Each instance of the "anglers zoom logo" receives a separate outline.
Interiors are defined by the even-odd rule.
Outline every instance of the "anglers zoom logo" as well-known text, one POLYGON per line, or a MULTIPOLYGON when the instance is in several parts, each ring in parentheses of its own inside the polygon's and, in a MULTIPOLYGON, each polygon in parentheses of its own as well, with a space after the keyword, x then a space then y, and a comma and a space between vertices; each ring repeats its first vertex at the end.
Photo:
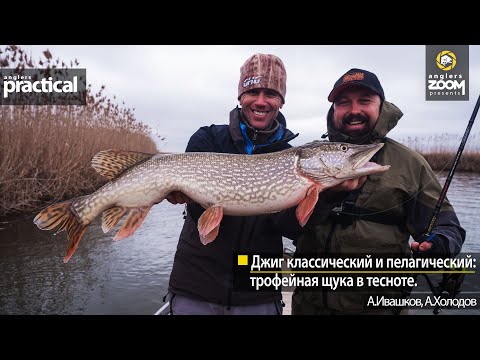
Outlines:
POLYGON ((468 45, 456 45, 446 46, 426 45, 426 101, 440 101, 445 100, 450 101, 454 100, 469 101, 469 49, 468 45))
POLYGON ((86 69, 48 69, 0 69, 0 91, 1 89, 0 102, 1 105, 86 105, 86 69))
POLYGON ((456 55, 452 52, 449 50, 444 50, 440 52, 439 52, 436 58, 436 63, 439 69, 446 71, 452 70, 455 67, 456 63, 456 55))

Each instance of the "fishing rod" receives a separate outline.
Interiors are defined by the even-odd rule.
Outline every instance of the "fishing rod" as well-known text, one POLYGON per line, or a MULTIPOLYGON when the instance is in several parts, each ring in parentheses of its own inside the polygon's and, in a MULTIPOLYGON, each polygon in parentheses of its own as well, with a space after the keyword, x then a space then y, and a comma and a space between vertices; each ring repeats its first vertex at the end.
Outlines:
POLYGON ((480 94, 477 101, 463 137, 461 143, 457 152, 452 166, 447 177, 440 196, 438 200, 431 220, 426 233, 427 239, 430 235, 444 201, 452 179, 461 156, 465 146, 467 140, 474 123, 476 117, 480 106, 480 94))
MULTIPOLYGON (((463 137, 444 185, 440 196, 438 200, 429 225, 425 234, 427 241, 431 238, 432 234, 431 233, 445 199, 449 187, 469 135, 472 128, 480 106, 480 94, 477 101, 463 137)), ((443 273, 443 279, 436 288, 426 274, 422 274, 425 278, 431 290, 435 295, 443 296, 445 291, 449 297, 453 299, 460 291, 460 287, 463 281, 465 274, 461 271, 456 271, 453 273, 443 273)), ((442 306, 436 305, 433 312, 436 316, 442 306)))

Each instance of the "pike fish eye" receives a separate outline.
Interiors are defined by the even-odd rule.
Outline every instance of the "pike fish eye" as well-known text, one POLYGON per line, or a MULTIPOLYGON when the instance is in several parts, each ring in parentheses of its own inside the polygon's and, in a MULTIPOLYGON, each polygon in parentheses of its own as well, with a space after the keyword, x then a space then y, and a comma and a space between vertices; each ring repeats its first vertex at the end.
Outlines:
POLYGON ((340 147, 340 149, 344 152, 346 152, 348 150, 348 146, 344 144, 343 143, 340 147))

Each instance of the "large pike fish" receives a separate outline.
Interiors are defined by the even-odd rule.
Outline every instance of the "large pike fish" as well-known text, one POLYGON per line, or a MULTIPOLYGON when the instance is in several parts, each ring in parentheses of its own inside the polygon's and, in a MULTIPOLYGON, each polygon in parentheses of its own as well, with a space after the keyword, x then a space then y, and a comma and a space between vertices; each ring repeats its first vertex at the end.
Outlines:
POLYGON ((42 211, 35 217, 34 222, 41 230, 57 229, 57 233, 66 230, 68 241, 64 263, 68 262, 78 245, 87 227, 98 215, 102 214, 102 228, 105 233, 112 229, 128 211, 128 214, 114 240, 130 237, 141 224, 152 206, 162 201, 173 191, 181 191, 206 209, 198 221, 198 229, 201 241, 205 245, 214 240, 218 234, 223 215, 246 216, 277 212, 297 205, 296 216, 302 226, 306 224, 317 202, 319 193, 348 179, 383 172, 389 169, 389 165, 382 166, 368 161, 384 144, 359 145, 316 141, 304 145, 273 153, 257 155, 247 155, 212 153, 168 153, 155 155, 135 152, 112 150, 101 151, 92 158, 92 165, 97 172, 111 180, 94 193, 50 206, 42 211))

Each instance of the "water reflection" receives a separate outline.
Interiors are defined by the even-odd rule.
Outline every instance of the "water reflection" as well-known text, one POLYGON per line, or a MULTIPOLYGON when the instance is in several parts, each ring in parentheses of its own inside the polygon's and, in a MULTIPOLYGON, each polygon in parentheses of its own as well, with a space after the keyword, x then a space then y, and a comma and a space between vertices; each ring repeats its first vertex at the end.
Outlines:
POLYGON ((76 252, 67 264, 62 263, 66 244, 65 232, 53 237, 52 232, 42 231, 32 225, 33 216, 21 222, 12 223, 4 230, 0 232, 0 290, 0 314, 152 314, 163 304, 162 297, 166 293, 176 245, 183 221, 182 206, 162 203, 152 208, 146 220, 132 237, 118 241, 112 241, 115 233, 103 234, 99 219, 89 227, 76 252))
MULTIPOLYGON (((454 207, 458 217, 462 226, 467 232, 466 239, 463 247, 462 252, 467 253, 480 253, 480 176, 469 173, 456 173, 448 189, 447 197, 454 207)), ((439 181, 443 185, 446 179, 447 173, 442 173, 439 177, 439 181)))
MULTIPOLYGON (((5 228, 0 231, 0 314, 152 314, 163 305, 162 298, 166 293, 178 237, 183 223, 183 206, 163 203, 153 207, 143 224, 132 237, 116 242, 112 240, 115 233, 103 234, 99 220, 90 226, 73 257, 67 265, 62 262, 66 243, 66 233, 55 236, 50 232, 38 230, 32 223, 33 217, 13 223, 0 226, 5 228)), ((462 225, 468 231, 463 253, 480 252, 480 176, 467 173, 456 173, 447 196, 454 206, 462 225)), ((440 180, 443 185, 446 174, 442 174, 440 180)))

